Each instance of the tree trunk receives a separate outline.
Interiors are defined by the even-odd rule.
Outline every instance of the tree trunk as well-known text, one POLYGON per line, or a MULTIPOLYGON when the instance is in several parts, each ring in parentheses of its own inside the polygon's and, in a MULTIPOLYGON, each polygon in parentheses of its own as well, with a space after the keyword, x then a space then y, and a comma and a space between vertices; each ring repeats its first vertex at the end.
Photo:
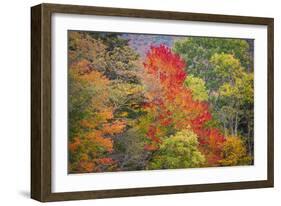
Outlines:
POLYGON ((233 137, 234 133, 234 123, 233 118, 232 116, 230 123, 231 134, 233 137))
POLYGON ((227 136, 227 132, 226 123, 227 122, 223 121, 224 131, 224 136, 227 136))
POLYGON ((252 155, 252 145, 251 130, 251 124, 250 126, 251 123, 248 119, 248 129, 247 138, 248 142, 247 140, 248 146, 247 144, 248 148, 248 151, 249 155, 253 156, 252 155))
POLYGON ((236 112, 235 117, 235 136, 237 136, 237 135, 238 131, 237 133, 238 127, 238 112, 236 112))

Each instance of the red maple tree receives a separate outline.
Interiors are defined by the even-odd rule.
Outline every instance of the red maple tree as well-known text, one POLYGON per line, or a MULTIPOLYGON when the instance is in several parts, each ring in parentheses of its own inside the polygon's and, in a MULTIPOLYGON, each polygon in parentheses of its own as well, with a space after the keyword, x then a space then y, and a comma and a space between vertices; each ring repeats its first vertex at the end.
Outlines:
POLYGON ((163 136, 163 130, 170 126, 177 130, 181 130, 190 127, 197 134, 200 147, 199 149, 204 153, 207 158, 207 164, 214 165, 221 159, 220 156, 221 145, 225 140, 225 139, 218 129, 206 127, 206 123, 212 119, 211 113, 209 111, 207 103, 194 100, 192 97, 192 91, 183 84, 188 74, 184 70, 186 63, 181 59, 179 55, 175 54, 167 47, 163 45, 156 47, 151 47, 150 51, 147 54, 144 64, 144 80, 149 87, 146 94, 147 100, 145 107, 146 111, 152 114, 155 120, 150 124, 147 132, 148 144, 146 144, 145 149, 150 150, 157 150, 161 141, 160 137, 163 136))

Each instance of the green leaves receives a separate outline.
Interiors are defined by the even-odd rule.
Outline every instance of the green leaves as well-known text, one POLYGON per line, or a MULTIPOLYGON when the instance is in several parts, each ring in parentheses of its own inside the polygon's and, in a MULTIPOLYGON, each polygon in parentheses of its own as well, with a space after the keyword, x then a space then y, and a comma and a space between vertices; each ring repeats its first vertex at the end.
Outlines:
POLYGON ((194 100, 201 101, 207 101, 208 99, 208 95, 206 89, 204 80, 200 79, 202 78, 195 77, 192 75, 187 76, 184 83, 187 88, 189 88, 192 92, 192 96, 194 100))
POLYGON ((190 129, 183 130, 178 132, 174 135, 164 138, 163 142, 158 150, 154 154, 149 164, 148 169, 167 169, 186 168, 199 167, 203 165, 205 161, 204 155, 197 149, 199 144, 197 139, 197 135, 190 129))
POLYGON ((234 98, 235 100, 240 102, 241 104, 246 103, 253 103, 254 98, 253 78, 253 74, 249 74, 243 73, 241 74, 241 78, 235 78, 232 84, 230 83, 225 83, 220 87, 219 92, 221 96, 221 97, 234 98))
MULTIPOLYGON (((253 50, 253 40, 235 39, 204 37, 188 37, 186 38, 175 42, 173 50, 186 60, 187 63, 186 70, 188 74, 205 81, 205 86, 208 93, 208 101, 212 112, 212 116, 215 117, 215 121, 219 124, 225 135, 229 134, 234 135, 241 135, 247 137, 247 148, 249 148, 249 153, 253 153, 253 109, 254 97, 253 50)), ((189 86, 193 92, 195 99, 198 93, 201 89, 192 89, 191 83, 189 86)))
POLYGON ((219 83, 224 82, 229 82, 236 78, 240 77, 242 72, 243 72, 243 68, 242 68, 240 63, 238 59, 237 59, 231 54, 227 54, 223 53, 219 54, 216 53, 211 57, 210 62, 212 64, 214 71, 216 75, 220 80, 219 79, 219 83))

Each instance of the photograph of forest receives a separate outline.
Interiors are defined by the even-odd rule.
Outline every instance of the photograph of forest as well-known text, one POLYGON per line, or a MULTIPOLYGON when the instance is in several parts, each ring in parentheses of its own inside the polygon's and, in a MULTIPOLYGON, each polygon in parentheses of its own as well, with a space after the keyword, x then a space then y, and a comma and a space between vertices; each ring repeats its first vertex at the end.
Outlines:
POLYGON ((107 32, 82 31, 68 30, 68 170, 69 174, 80 173, 85 173, 194 168, 254 165, 254 44, 254 39, 183 36, 152 34, 117 33, 107 32))

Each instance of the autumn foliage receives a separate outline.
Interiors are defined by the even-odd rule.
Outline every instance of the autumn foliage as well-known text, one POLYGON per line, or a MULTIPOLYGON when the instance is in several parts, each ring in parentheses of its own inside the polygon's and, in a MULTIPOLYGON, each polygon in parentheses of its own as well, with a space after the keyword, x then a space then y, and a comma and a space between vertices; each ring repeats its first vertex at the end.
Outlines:
POLYGON ((148 89, 146 94, 148 101, 145 105, 145 108, 148 113, 152 113, 154 122, 148 127, 147 138, 151 141, 144 147, 149 150, 156 150, 161 143, 161 136, 166 136, 170 131, 163 132, 162 128, 172 127, 174 130, 178 131, 183 130, 191 126, 191 128, 198 136, 200 150, 207 155, 207 162, 212 165, 217 164, 220 159, 221 144, 223 143, 225 139, 221 133, 215 128, 207 128, 205 124, 213 118, 208 110, 208 105, 204 102, 197 101, 193 99, 191 90, 183 85, 187 75, 184 70, 185 62, 177 55, 172 53, 170 49, 162 45, 158 47, 152 47, 147 56, 144 65, 144 70, 147 76, 143 78, 146 85, 151 78, 155 84, 148 89))
MULTIPOLYGON (((73 173, 160 169, 242 165, 251 164, 252 160, 248 153, 245 143, 238 135, 229 135, 226 129, 221 127, 213 110, 214 105, 210 105, 209 92, 206 87, 210 85, 201 78, 189 74, 186 69, 188 61, 163 44, 152 46, 147 50, 146 55, 141 58, 129 47, 128 41, 119 38, 117 34, 104 35, 82 32, 70 32, 69 39, 69 69, 68 73, 69 83, 68 109, 69 137, 68 147, 69 155, 69 172, 73 173)), ((247 94, 246 104, 250 102, 252 93, 251 86, 252 78, 244 75, 243 78, 249 82, 249 88, 243 90, 243 95, 238 96, 241 100, 247 94)), ((239 95, 231 90, 229 85, 224 83, 219 92, 228 98, 239 95)), ((218 56, 213 62, 217 62, 217 70, 226 70, 219 66, 221 57, 227 64, 227 58, 235 58, 229 54, 222 57, 218 56)), ((235 80, 240 87, 243 86, 237 76, 235 80)), ((239 62, 235 61, 237 68, 239 62)))
POLYGON ((71 77, 71 84, 75 85, 76 88, 81 87, 85 90, 83 92, 79 89, 76 93, 73 89, 70 95, 79 95, 78 102, 77 104, 84 104, 86 108, 80 108, 80 111, 75 111, 75 101, 71 101, 74 105, 70 108, 71 113, 70 114, 73 119, 77 120, 72 124, 73 136, 70 140, 69 147, 70 156, 73 162, 70 166, 73 172, 100 172, 106 170, 110 170, 114 168, 115 161, 107 155, 113 152, 113 141, 112 136, 122 132, 125 126, 125 122, 113 119, 113 108, 107 106, 109 102, 108 97, 108 88, 109 80, 97 71, 88 71, 87 73, 81 72, 85 63, 78 63, 72 68, 70 73, 71 77), (92 96, 91 92, 96 94, 92 96))

